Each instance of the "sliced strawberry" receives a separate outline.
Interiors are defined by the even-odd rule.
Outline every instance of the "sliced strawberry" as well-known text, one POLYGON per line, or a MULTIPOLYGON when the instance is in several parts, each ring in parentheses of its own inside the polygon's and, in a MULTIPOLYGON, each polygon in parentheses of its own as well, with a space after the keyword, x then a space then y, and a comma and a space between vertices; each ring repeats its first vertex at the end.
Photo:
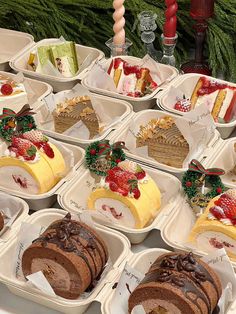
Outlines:
POLYGON ((137 199, 141 196, 140 190, 137 188, 133 189, 132 191, 134 195, 134 198, 137 199))
POLYGON ((214 206, 210 208, 209 211, 215 218, 219 220, 225 218, 226 218, 226 217, 223 210, 221 208, 214 206))
POLYGON ((234 206, 224 209, 224 211, 226 218, 230 219, 231 220, 235 220, 236 218, 236 207, 234 206))

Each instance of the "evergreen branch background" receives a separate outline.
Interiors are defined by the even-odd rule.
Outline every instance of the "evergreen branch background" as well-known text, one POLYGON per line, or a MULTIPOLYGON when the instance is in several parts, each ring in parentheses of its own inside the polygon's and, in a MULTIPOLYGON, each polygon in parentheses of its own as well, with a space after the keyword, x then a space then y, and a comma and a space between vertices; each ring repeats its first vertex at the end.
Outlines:
MULTIPOLYGON (((14 29, 33 34, 36 41, 47 38, 64 36, 68 40, 73 40, 78 43, 95 47, 102 50, 108 55, 104 42, 108 39, 113 36, 112 4, 112 0, 0 0, 0 27, 14 29)), ((235 51, 236 45, 236 0, 215 0, 215 17, 209 20, 209 26, 206 39, 205 54, 208 58, 214 76, 222 74, 229 80, 236 82, 236 55, 235 51)), ((127 36, 133 43, 131 54, 138 56, 143 56, 145 52, 144 47, 141 41, 138 27, 134 28, 139 12, 146 10, 153 10, 157 15, 157 25, 155 46, 157 50, 161 50, 160 41, 160 35, 162 31, 164 20, 164 13, 165 7, 164 0, 128 0, 125 2, 126 12, 126 32, 127 36)), ((190 49, 194 47, 194 39, 193 22, 189 15, 190 5, 190 0, 178 0, 178 26, 177 28, 179 37, 176 49, 176 56, 179 63, 183 62, 187 60, 190 49)))

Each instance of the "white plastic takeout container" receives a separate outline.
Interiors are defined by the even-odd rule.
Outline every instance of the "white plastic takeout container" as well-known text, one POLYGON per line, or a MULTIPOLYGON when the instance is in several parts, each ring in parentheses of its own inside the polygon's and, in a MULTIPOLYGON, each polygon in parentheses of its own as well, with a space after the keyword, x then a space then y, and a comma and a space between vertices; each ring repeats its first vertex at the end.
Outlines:
MULTIPOLYGON (((172 175, 146 166, 142 166, 146 173, 150 175, 159 188, 162 195, 162 200, 161 208, 158 212, 156 217, 150 224, 143 228, 139 229, 131 228, 102 221, 94 219, 99 223, 118 230, 126 235, 132 244, 137 244, 142 242, 150 232, 151 230, 156 229, 160 230, 165 224, 168 219, 169 215, 171 215, 182 202, 182 196, 179 192, 181 188, 181 184, 179 180, 172 175)), ((72 213, 79 213, 87 209, 87 200, 95 184, 95 180, 88 169, 81 167, 80 171, 74 179, 64 186, 63 190, 58 195, 58 202, 61 207, 72 213), (80 191, 84 191, 81 194, 80 191)))
MULTIPOLYGON (((116 231, 112 231, 108 228, 95 224, 94 227, 97 232, 103 239, 107 245, 112 266, 106 275, 101 280, 93 290, 89 296, 85 298, 79 298, 75 300, 70 300, 62 298, 58 296, 52 297, 35 288, 28 285, 23 281, 16 278, 14 271, 14 261, 16 252, 17 240, 18 240, 16 235, 9 244, 5 246, 0 255, 0 281, 5 284, 12 293, 19 296, 30 300, 66 314, 80 314, 84 313, 90 304, 98 298, 100 292, 106 284, 110 283, 117 274, 119 265, 120 265, 130 252, 130 244, 126 237, 116 231)), ((39 211, 27 217, 24 221, 31 224, 36 224, 46 228, 51 223, 56 220, 61 219, 67 214, 67 212, 59 209, 50 208, 39 211)))
POLYGON ((204 165, 208 168, 220 168, 224 170, 225 170, 225 174, 220 177, 224 185, 228 188, 236 188, 236 174, 234 174, 232 170, 236 165, 236 150, 234 149, 234 145, 236 145, 236 137, 235 137, 225 140, 220 140, 209 155, 209 158, 206 159, 206 164, 204 165))
MULTIPOLYGON (((222 80, 211 77, 205 75, 197 74, 185 74, 178 77, 171 81, 167 88, 165 89, 157 95, 157 104, 164 110, 172 113, 176 115, 181 115, 183 116, 187 113, 174 109, 175 102, 174 104, 171 98, 170 93, 171 87, 174 87, 182 91, 186 98, 190 98, 197 83, 200 77, 205 77, 211 80, 216 81, 220 83, 227 84, 230 86, 236 87, 236 84, 222 80)), ((231 122, 227 123, 220 123, 216 122, 215 124, 223 139, 228 138, 235 128, 236 124, 236 119, 231 122)))
MULTIPOLYGON (((141 273, 145 274, 156 259, 160 256, 169 252, 169 251, 163 249, 157 248, 153 248, 155 249, 148 249, 136 254, 130 254, 128 259, 127 260, 128 264, 134 269, 141 273)), ((120 266, 120 271, 119 275, 115 279, 113 283, 107 285, 105 289, 103 291, 103 298, 99 298, 101 299, 101 308, 102 314, 114 314, 114 311, 112 311, 112 304, 114 297, 115 293, 115 289, 113 287, 115 283, 119 281, 120 276, 122 272, 122 268, 120 266)), ((224 314, 234 314, 236 309, 236 300, 234 300, 229 306, 228 311, 224 314)))
MULTIPOLYGON (((74 164, 68 172, 52 189, 45 193, 35 195, 13 190, 11 190, 0 185, 0 190, 8 194, 14 195, 19 197, 25 200, 28 204, 31 210, 38 210, 43 208, 47 208, 56 202, 57 196, 61 188, 65 183, 70 181, 76 173, 76 170, 80 167, 84 160, 85 151, 82 148, 65 143, 59 143, 63 146, 72 152, 74 159, 74 164)), ((5 144, 0 142, 0 152, 5 149, 5 144)), ((56 145, 57 141, 50 138, 50 142, 56 145)), ((60 151, 60 147, 59 148, 60 151)))
POLYGON ((23 200, 17 197, 0 192, 0 210, 4 209, 3 208, 3 204, 7 204, 8 208, 16 212, 19 211, 17 216, 14 221, 11 225, 10 227, 4 227, 0 232, 0 249, 14 237, 16 233, 19 228, 22 221, 28 216, 29 208, 28 204, 23 200))
POLYGON ((25 49, 15 58, 11 59, 10 65, 13 70, 17 72, 23 72, 26 76, 34 78, 45 82, 49 84, 53 87, 54 92, 58 92, 64 90, 70 89, 77 84, 96 60, 100 60, 104 57, 104 53, 98 49, 77 44, 76 45, 76 49, 79 62, 80 65, 91 53, 91 62, 89 66, 81 71, 78 75, 69 78, 63 77, 57 77, 50 75, 41 74, 27 69, 27 62, 31 52, 36 51, 39 46, 54 44, 58 43, 58 38, 51 38, 49 39, 44 39, 38 42, 33 44, 25 49))
MULTIPOLYGON (((169 219, 161 231, 161 235, 164 242, 175 249, 175 250, 187 252, 190 251, 199 256, 203 256, 211 253, 214 249, 207 251, 199 249, 198 247, 188 241, 188 237, 197 219, 194 212, 188 203, 186 198, 186 201, 182 203, 182 206, 177 209, 169 219)), ((236 269, 236 262, 231 261, 233 267, 236 269)))
MULTIPOLYGON (((42 99, 44 98, 52 92, 52 88, 49 84, 33 79, 25 77, 24 78, 22 83, 24 84, 24 82, 29 85, 32 91, 33 92, 29 91, 31 92, 27 94, 28 100, 29 105, 30 103, 31 108, 36 109, 37 103, 37 101, 42 99)), ((13 80, 14 80, 16 76, 17 75, 12 73, 1 71, 0 71, 0 76, 8 77, 9 78, 13 80)), ((1 105, 0 106, 0 110, 2 110, 1 105)), ((7 107, 5 106, 3 105, 3 107, 7 107)), ((24 103, 22 106, 23 107, 24 103)))
MULTIPOLYGON (((138 113, 134 113, 132 117, 127 122, 123 127, 123 129, 118 136, 111 137, 111 142, 122 141, 126 143, 127 150, 125 152, 126 156, 131 159, 143 164, 156 168, 172 173, 179 175, 183 173, 189 169, 186 167, 178 168, 159 163, 154 159, 148 156, 143 156, 133 153, 129 149, 129 145, 128 141, 131 135, 134 135, 131 129, 131 126, 146 125, 151 119, 155 119, 159 118, 163 116, 169 116, 176 120, 177 119, 184 119, 184 117, 177 116, 171 113, 167 113, 159 110, 145 110, 138 113)), ((220 141, 220 135, 216 129, 205 150, 198 154, 194 154, 194 158, 196 159, 204 165, 206 163, 206 159, 209 157, 209 153, 213 153, 212 152, 213 147, 220 141)))
POLYGON ((111 119, 111 123, 105 126, 105 130, 98 136, 92 139, 84 139, 84 138, 67 135, 63 133, 59 133, 55 132, 54 125, 53 117, 51 112, 47 106, 45 101, 42 100, 36 112, 35 119, 36 119, 38 128, 42 130, 46 134, 51 137, 55 138, 62 141, 81 146, 81 147, 85 147, 95 141, 99 141, 101 140, 108 139, 120 133, 125 123, 130 117, 133 112, 132 107, 128 102, 122 100, 116 99, 112 99, 108 97, 101 95, 93 94, 92 96, 101 102, 103 109, 108 117, 111 119))
MULTIPOLYGON (((83 78, 81 82, 83 86, 84 86, 91 91, 95 93, 102 94, 111 97, 125 100, 131 103, 135 112, 151 108, 155 106, 158 93, 160 91, 168 85, 170 81, 174 79, 178 74, 178 70, 172 66, 166 65, 159 63, 158 65, 165 81, 154 91, 150 94, 143 97, 137 97, 137 98, 124 95, 114 92, 109 91, 99 88, 94 87, 89 85, 87 79, 87 75, 83 78)), ((129 63, 129 64, 134 65, 140 63, 140 59, 132 56, 121 56, 121 58, 129 63)), ((111 58, 107 60, 104 60, 101 64, 103 68, 107 71, 111 62, 111 58)), ((94 78, 95 80, 100 78, 94 78)))
POLYGON ((20 51, 31 45, 34 40, 33 36, 27 33, 20 32, 8 29, 0 28, 0 42, 2 43, 0 47, 0 71, 8 71, 11 69, 9 65, 9 63, 12 58, 17 56, 20 51))

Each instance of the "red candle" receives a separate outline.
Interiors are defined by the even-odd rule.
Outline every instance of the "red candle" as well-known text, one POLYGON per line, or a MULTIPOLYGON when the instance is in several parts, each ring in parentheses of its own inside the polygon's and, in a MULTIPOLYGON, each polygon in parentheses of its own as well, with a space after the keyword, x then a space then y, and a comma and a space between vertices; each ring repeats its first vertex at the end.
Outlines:
POLYGON ((176 32, 177 18, 176 14, 177 12, 178 7, 177 2, 176 0, 165 0, 165 3, 167 8, 165 11, 165 16, 166 20, 165 21, 164 28, 163 32, 165 37, 175 37, 176 32))

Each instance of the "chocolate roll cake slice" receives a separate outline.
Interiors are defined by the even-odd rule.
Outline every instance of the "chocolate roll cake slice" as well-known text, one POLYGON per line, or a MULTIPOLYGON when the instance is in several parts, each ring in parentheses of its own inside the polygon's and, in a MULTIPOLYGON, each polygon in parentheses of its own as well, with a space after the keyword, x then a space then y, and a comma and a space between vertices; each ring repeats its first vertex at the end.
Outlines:
POLYGON ((211 314, 216 307, 222 292, 220 280, 213 270, 205 263, 200 259, 193 257, 192 253, 186 254, 171 253, 160 256, 150 268, 144 279, 132 293, 129 299, 129 314, 136 305, 141 304, 144 308, 146 313, 153 314, 211 314))
POLYGON ((4 225, 4 219, 2 214, 0 211, 0 231, 3 229, 4 225))
POLYGON ((29 248, 27 248, 23 254, 22 261, 22 269, 25 277, 35 272, 42 271, 57 295, 69 299, 75 299, 79 297, 81 293, 88 289, 101 274, 108 259, 108 250, 102 238, 91 228, 85 224, 71 219, 71 215, 67 214, 64 219, 53 222, 39 238, 33 241, 29 248))

